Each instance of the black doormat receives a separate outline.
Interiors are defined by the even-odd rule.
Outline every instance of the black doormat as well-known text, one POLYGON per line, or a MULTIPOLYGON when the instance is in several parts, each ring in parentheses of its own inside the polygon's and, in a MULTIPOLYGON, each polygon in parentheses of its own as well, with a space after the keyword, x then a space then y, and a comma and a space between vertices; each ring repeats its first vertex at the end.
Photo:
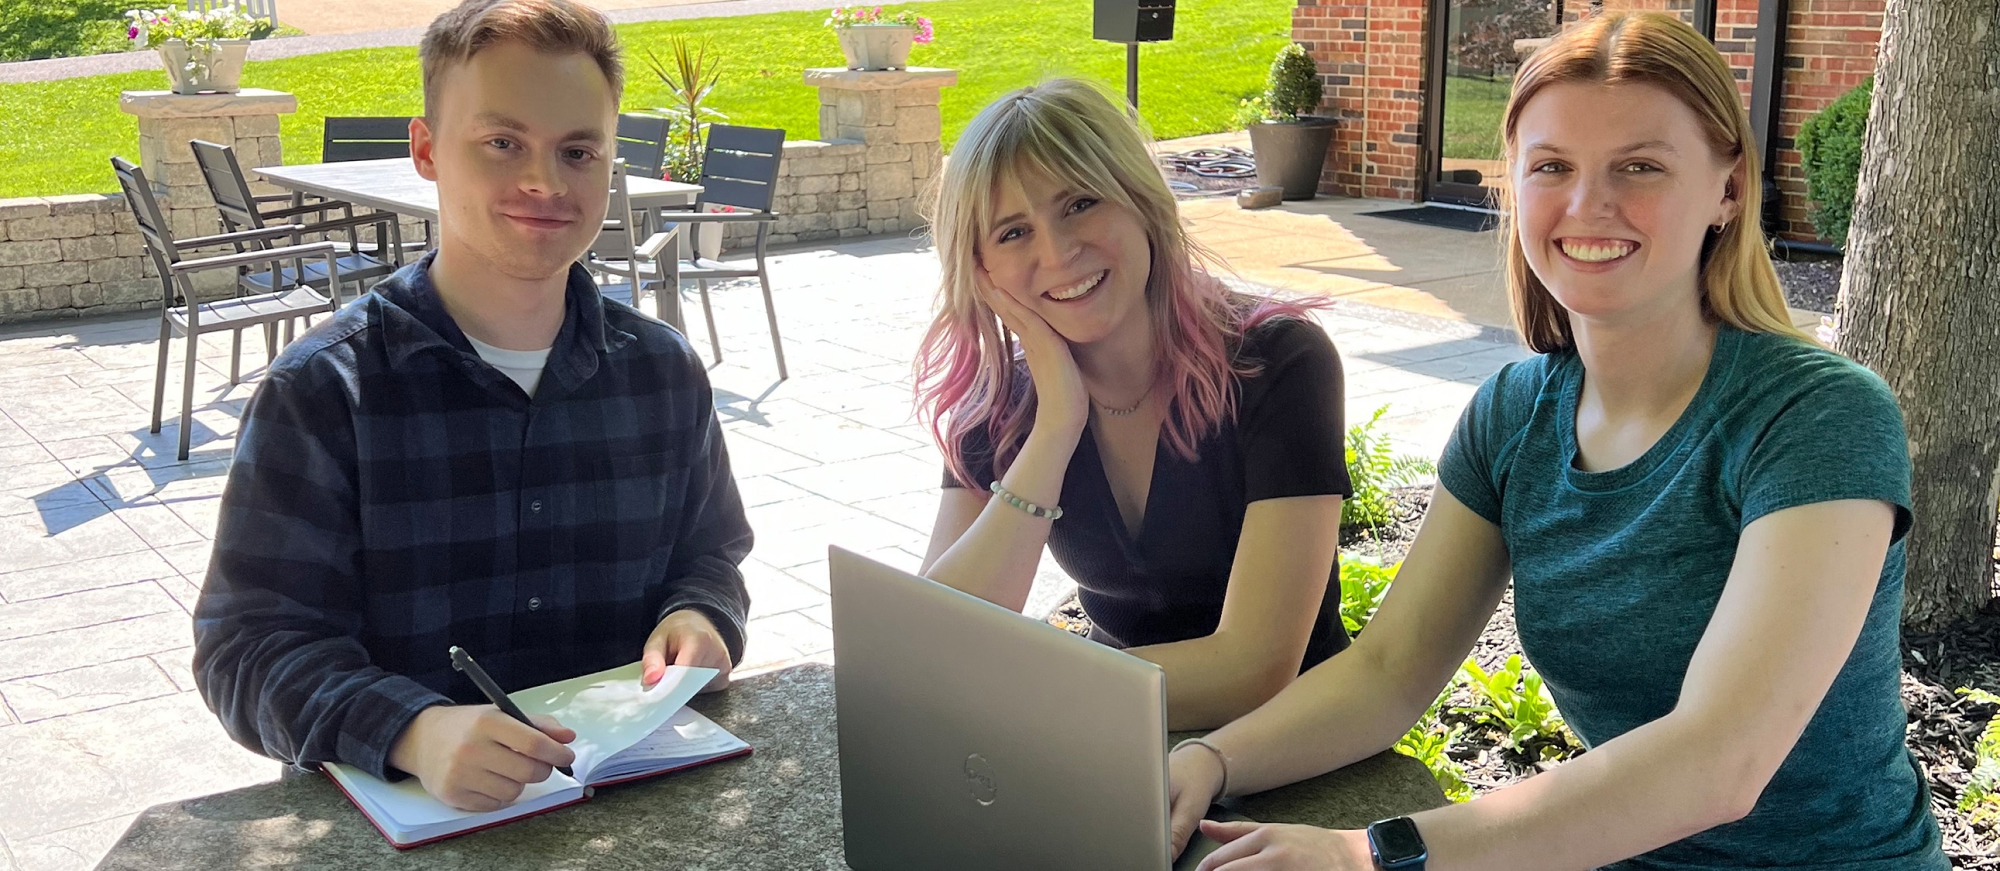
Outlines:
POLYGON ((1443 227, 1472 232, 1480 232, 1492 229, 1498 225, 1498 216, 1491 213, 1429 206, 1421 206, 1363 213, 1359 214, 1432 226, 1443 227))

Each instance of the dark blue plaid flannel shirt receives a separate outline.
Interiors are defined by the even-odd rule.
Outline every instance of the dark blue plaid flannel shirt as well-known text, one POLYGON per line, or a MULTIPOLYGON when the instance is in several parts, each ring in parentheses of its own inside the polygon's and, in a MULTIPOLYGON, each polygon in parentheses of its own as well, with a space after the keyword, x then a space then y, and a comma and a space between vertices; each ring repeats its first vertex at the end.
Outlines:
POLYGON ((602 301, 582 267, 571 267, 564 321, 534 398, 480 359, 445 310, 428 278, 428 256, 386 280, 283 351, 246 407, 221 509, 212 561, 195 614, 194 670, 201 693, 234 739, 255 751, 304 768, 335 760, 387 779, 389 748, 419 711, 434 704, 484 702, 470 681, 450 668, 447 648, 462 645, 509 691, 633 662, 656 623, 673 610, 693 607, 711 618, 739 661, 749 600, 738 565, 752 547, 752 535, 732 476, 704 368, 682 335, 620 303, 602 301))

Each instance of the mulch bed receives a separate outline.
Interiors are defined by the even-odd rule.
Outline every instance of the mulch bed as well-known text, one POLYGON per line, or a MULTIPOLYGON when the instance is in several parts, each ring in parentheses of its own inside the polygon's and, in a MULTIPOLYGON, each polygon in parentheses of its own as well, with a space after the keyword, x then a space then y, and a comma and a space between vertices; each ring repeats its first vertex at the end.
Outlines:
POLYGON ((1839 293, 1843 262, 1838 256, 1820 258, 1809 255, 1797 255, 1798 259, 1774 259, 1774 264, 1788 303, 1791 307, 1826 314, 1832 314, 1839 293))
MULTIPOLYGON (((1994 706, 1970 702, 1953 691, 1960 687, 1976 687, 2000 694, 2000 599, 1971 621, 1940 633, 1905 634, 1902 695, 1909 712, 1908 743, 1926 771, 1933 794, 1933 809, 1942 828, 1945 851, 1956 869, 2000 871, 2000 826, 1988 822, 1975 825, 1956 806, 1974 766, 1974 747, 1979 736, 1997 712, 1994 706)), ((1531 743, 1524 753, 1502 749, 1499 734, 1462 714, 1476 701, 1461 683, 1440 715, 1446 724, 1466 727, 1451 752, 1476 794, 1483 794, 1520 781, 1556 763, 1537 761, 1542 747, 1531 743)), ((1376 530, 1344 531, 1340 545, 1344 554, 1376 558, 1388 565, 1401 560, 1407 552, 1430 500, 1427 486, 1396 490, 1395 521, 1376 530)), ((1520 651, 1509 591, 1470 653, 1489 672, 1520 651)), ((1051 614, 1048 622, 1078 634, 1087 634, 1089 623, 1074 597, 1051 614)), ((1996 531, 1995 563, 2000 570, 2000 531, 1996 531)), ((1581 754, 1581 748, 1561 748, 1564 759, 1581 754)))

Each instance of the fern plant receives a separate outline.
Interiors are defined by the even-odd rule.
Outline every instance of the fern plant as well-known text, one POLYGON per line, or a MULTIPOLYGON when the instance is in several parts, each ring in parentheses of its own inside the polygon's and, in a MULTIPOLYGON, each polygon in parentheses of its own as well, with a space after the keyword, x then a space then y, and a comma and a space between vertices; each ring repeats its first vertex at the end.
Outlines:
POLYGON ((1450 749, 1463 732, 1463 727, 1446 725, 1441 720, 1440 711, 1456 680, 1448 684, 1421 718, 1393 747, 1396 752, 1412 757, 1423 763, 1433 776, 1446 796, 1453 802, 1470 801, 1474 793, 1465 780, 1463 767, 1449 755, 1450 749))
MULTIPOLYGON (((1968 814, 1972 822, 2000 823, 2000 715, 1996 715, 1988 724, 1975 746, 1975 764, 1969 780, 1960 797, 1958 806, 1960 811, 1968 814)), ((1974 688, 1959 688, 1957 693, 1979 703, 2000 706, 2000 695, 1974 688)))
POLYGON ((1343 501, 1341 522, 1342 528, 1379 527, 1394 520, 1393 489, 1412 484, 1435 472, 1435 464, 1424 458, 1408 455, 1396 456, 1386 435, 1377 432, 1377 428, 1390 407, 1384 404, 1376 410, 1368 421, 1351 426, 1347 432, 1345 448, 1346 461, 1354 495, 1343 501))

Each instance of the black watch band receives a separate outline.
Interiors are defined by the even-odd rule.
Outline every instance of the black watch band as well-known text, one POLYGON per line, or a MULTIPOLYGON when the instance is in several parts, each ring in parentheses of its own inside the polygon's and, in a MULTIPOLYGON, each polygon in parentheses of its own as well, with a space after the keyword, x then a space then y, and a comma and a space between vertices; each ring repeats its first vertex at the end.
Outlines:
POLYGON ((1414 821, 1406 816, 1374 822, 1369 825, 1366 833, 1372 859, 1376 868, 1382 871, 1424 871, 1427 856, 1427 849, 1414 821))

